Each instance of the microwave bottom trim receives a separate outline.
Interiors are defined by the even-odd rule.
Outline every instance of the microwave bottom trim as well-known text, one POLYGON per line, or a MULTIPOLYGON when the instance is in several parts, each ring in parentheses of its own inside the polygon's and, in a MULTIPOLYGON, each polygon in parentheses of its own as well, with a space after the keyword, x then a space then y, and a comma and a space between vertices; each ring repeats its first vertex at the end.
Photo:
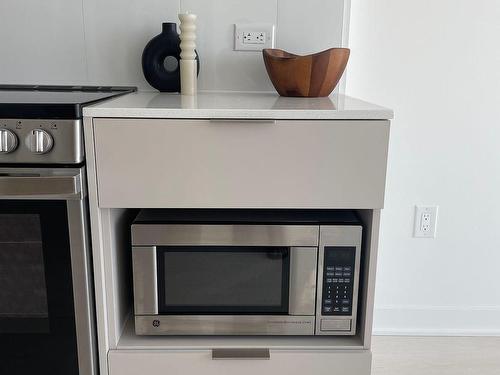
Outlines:
POLYGON ((162 315, 158 316, 135 316, 135 326, 136 334, 145 335, 314 335, 315 323, 315 316, 265 315, 260 316, 224 315, 198 315, 194 316, 184 315, 162 315))
MULTIPOLYGON (((316 316, 266 315, 261 316, 227 315, 145 315, 137 315, 135 319, 135 332, 139 335, 201 335, 257 335, 315 336, 316 316)), ((330 334, 341 335, 354 335, 351 318, 338 317, 334 319, 322 319, 321 324, 330 334)))

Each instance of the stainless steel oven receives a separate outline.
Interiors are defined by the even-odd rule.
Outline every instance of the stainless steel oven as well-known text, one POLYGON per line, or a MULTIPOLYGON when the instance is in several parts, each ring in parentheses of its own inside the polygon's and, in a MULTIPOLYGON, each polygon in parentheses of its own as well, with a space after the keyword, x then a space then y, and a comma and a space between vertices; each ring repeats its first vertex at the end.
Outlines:
POLYGON ((86 105, 131 92, 135 88, 113 87, 52 86, 29 85, 0 85, 0 374, 23 375, 36 373, 56 375, 97 375, 97 355, 92 283, 92 275, 85 174, 85 159, 83 143, 82 109, 86 105))
POLYGON ((281 212, 276 216, 265 213, 259 220, 254 211, 248 215, 241 211, 226 212, 222 220, 218 211, 190 214, 168 211, 143 210, 132 225, 135 331, 141 335, 354 335, 356 330, 362 233, 362 227, 353 212, 334 212, 315 220, 309 211, 305 214, 281 212))
POLYGON ((0 374, 29 374, 36 373, 92 375, 96 373, 96 366, 93 297, 88 230, 84 168, 21 168, 9 167, 0 169, 0 374))

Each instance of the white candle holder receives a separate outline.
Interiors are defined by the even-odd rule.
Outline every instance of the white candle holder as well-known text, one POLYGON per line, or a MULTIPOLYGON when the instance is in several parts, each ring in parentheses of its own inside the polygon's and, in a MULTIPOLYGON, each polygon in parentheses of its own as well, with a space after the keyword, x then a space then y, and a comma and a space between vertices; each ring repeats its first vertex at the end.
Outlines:
POLYGON ((179 14, 180 24, 180 31, 181 29, 180 38, 181 42, 180 45, 181 51, 180 58, 181 94, 184 95, 196 95, 197 89, 197 63, 195 50, 196 46, 195 42, 196 38, 196 25, 195 23, 197 16, 188 12, 186 13, 179 14))

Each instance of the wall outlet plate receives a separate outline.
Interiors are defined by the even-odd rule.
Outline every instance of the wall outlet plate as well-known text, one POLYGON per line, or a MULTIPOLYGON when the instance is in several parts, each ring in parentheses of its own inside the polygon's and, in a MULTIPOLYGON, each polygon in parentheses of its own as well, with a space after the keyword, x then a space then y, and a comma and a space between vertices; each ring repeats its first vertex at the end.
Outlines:
POLYGON ((260 51, 265 48, 274 48, 275 34, 275 26, 272 24, 261 24, 257 23, 253 24, 234 24, 234 51, 260 51))
POLYGON ((438 207, 439 206, 415 206, 414 232, 414 237, 435 238, 436 234, 438 207))

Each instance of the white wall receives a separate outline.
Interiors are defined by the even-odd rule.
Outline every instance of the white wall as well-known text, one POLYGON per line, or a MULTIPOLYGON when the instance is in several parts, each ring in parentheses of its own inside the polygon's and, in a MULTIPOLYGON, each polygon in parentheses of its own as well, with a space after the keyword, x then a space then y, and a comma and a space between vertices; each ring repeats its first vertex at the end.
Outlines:
POLYGON ((252 0, 103 0, 1 0, 0 8, 0 83, 96 84, 135 85, 142 89, 151 89, 142 77, 141 56, 143 48, 150 39, 161 31, 161 22, 178 22, 177 14, 182 10, 198 14, 198 51, 202 62, 199 84, 201 90, 223 90, 264 91, 273 90, 266 73, 260 52, 233 52, 233 24, 240 22, 270 22, 277 26, 277 47, 300 53, 315 51, 341 45, 344 0, 252 0), (312 10, 316 16, 308 16, 312 10))
POLYGON ((500 6, 498 2, 487 0, 468 1, 464 0, 416 1, 404 0, 352 0, 350 38, 351 56, 347 78, 347 93, 391 107, 396 111, 391 134, 386 201, 386 207, 383 213, 376 299, 375 333, 457 334, 500 334, 500 30, 500 6), (437 239, 412 238, 414 204, 440 205, 437 239))

